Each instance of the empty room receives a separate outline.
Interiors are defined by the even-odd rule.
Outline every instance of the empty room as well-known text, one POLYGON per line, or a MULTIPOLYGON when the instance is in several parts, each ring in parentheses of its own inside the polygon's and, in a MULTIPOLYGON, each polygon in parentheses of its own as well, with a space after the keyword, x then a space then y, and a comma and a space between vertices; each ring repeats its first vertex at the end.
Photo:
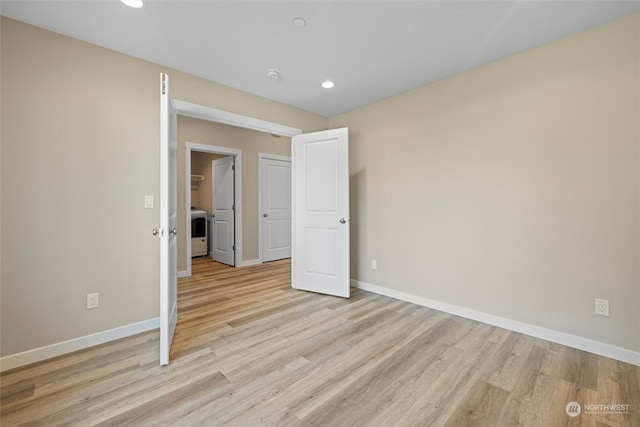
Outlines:
POLYGON ((35 1, 1 0, 0 7, 0 425, 359 426, 638 426, 640 411, 640 1, 165 1, 161 0, 35 1))

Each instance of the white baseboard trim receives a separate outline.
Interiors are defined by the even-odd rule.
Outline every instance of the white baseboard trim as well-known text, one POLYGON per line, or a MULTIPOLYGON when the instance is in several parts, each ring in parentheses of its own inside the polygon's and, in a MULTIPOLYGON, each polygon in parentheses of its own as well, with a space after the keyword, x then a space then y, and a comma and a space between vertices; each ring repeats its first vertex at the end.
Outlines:
POLYGON ((177 278, 183 278, 190 277, 190 276, 186 270, 184 271, 178 271, 177 274, 177 278))
POLYGON ((159 328, 159 317, 158 317, 81 337, 58 343, 11 355, 0 358, 0 372, 23 366, 58 356, 87 348, 143 332, 159 328))
POLYGON ((353 287, 437 310, 502 328, 549 341, 635 365, 640 367, 640 353, 627 349, 562 332, 502 317, 479 311, 427 298, 388 288, 351 279, 351 283, 353 287))
POLYGON ((239 267, 245 267, 249 266, 258 265, 262 263, 260 259, 254 259, 252 260, 247 260, 241 261, 239 267))

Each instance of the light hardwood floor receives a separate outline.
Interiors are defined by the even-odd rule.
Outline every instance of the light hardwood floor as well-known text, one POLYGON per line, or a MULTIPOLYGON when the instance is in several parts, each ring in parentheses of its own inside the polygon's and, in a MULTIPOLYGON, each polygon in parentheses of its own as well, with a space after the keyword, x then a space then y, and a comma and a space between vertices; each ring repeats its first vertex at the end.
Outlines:
POLYGON ((158 367, 158 331, 148 332, 1 374, 1 425, 114 425, 347 426, 554 426, 573 425, 596 426, 640 426, 640 368, 631 365, 357 289, 349 300, 291 290, 289 261, 280 261, 236 270, 201 258, 193 263, 193 277, 179 282, 179 321, 168 367, 158 367), (586 405, 629 404, 629 414, 585 414, 586 405), (564 409, 573 400, 581 404, 583 413, 571 419, 564 409))

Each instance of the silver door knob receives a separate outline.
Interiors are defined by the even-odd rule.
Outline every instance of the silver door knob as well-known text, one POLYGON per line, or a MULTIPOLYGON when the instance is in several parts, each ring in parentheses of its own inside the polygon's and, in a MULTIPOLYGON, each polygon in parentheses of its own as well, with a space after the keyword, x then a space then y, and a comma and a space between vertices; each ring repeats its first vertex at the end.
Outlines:
POLYGON ((338 221, 342 224, 345 224, 346 222, 345 218, 342 218, 338 221))
POLYGON ((153 228, 152 232, 153 236, 158 236, 159 234, 159 229, 157 228, 153 228))
POLYGON ((177 235, 177 228, 173 228, 170 232, 175 235, 177 235))
POLYGON ((263 217, 268 217, 268 214, 267 213, 263 213, 263 217))

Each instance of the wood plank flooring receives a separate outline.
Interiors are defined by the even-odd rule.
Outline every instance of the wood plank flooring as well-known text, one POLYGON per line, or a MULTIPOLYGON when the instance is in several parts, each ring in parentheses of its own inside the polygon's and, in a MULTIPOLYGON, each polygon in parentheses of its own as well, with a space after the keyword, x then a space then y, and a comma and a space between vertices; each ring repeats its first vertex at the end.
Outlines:
POLYGON ((193 263, 193 277, 179 281, 179 319, 168 368, 158 366, 158 331, 152 331, 7 372, 0 376, 1 399, 0 423, 3 427, 23 424, 38 425, 321 426, 640 426, 640 368, 624 363, 400 301, 355 289, 350 300, 291 290, 289 260, 236 269, 201 258, 193 263), (586 405, 628 405, 628 413, 615 413, 586 405), (564 410, 571 400, 581 404, 582 413, 573 419, 564 410))

